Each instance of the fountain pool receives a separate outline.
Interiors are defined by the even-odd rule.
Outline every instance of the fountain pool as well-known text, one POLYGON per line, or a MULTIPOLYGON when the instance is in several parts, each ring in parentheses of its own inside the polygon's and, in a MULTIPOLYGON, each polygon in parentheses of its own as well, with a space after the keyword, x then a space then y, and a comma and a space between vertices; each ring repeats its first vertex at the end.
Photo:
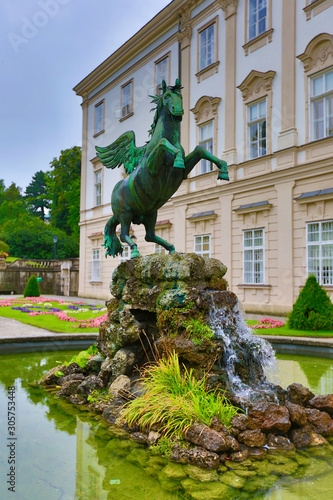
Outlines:
MULTIPOLYGON (((83 411, 46 393, 44 389, 28 385, 61 361, 68 361, 75 352, 67 351, 52 352, 2 355, 0 378, 0 473, 1 481, 0 498, 6 500, 11 493, 7 491, 6 476, 8 469, 8 448, 3 444, 7 439, 7 388, 15 385, 16 413, 16 500, 96 500, 122 499, 159 500, 201 498, 207 500, 220 497, 214 493, 214 484, 219 484, 213 476, 213 482, 201 483, 205 489, 208 484, 213 488, 198 491, 191 497, 187 482, 183 480, 194 475, 188 465, 174 464, 172 471, 166 467, 167 461, 125 438, 123 431, 110 428, 94 414, 83 411)), ((301 462, 306 459, 307 475, 302 474, 301 467, 291 475, 276 476, 275 484, 269 489, 269 475, 260 474, 256 476, 258 487, 254 490, 254 482, 240 476, 243 486, 232 490, 233 498, 245 499, 256 498, 271 500, 321 499, 324 494, 328 498, 333 498, 333 445, 327 447, 310 449, 298 453, 301 462)), ((278 377, 283 388, 296 381, 308 387, 316 394, 333 393, 333 360, 322 358, 278 354, 278 377)))

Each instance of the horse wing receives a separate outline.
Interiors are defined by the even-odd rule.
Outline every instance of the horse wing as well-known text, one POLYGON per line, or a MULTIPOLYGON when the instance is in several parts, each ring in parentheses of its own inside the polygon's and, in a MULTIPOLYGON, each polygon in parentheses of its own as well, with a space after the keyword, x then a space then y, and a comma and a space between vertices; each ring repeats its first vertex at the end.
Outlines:
POLYGON ((139 148, 135 146, 135 135, 133 131, 128 131, 123 134, 115 141, 110 145, 106 147, 95 147, 98 156, 105 167, 113 169, 124 164, 125 171, 128 175, 135 169, 145 152, 146 146, 140 147, 139 148))

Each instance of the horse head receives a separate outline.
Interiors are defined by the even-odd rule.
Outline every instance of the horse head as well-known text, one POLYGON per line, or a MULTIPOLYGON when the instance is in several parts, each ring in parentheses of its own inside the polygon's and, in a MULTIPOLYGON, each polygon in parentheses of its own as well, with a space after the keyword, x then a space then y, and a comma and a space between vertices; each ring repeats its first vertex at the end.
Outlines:
POLYGON ((168 112, 174 121, 181 121, 183 116, 184 112, 182 101, 182 96, 180 92, 181 86, 178 79, 176 79, 175 85, 168 87, 163 79, 162 84, 162 95, 159 104, 162 107, 168 112))

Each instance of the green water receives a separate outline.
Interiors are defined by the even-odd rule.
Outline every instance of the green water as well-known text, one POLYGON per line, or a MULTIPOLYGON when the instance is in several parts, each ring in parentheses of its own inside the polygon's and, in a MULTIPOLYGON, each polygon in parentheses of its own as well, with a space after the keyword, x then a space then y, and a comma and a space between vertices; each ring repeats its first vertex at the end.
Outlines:
MULTIPOLYGON (((68 351, 5 355, 0 358, 0 499, 30 500, 110 500, 140 500, 199 499, 206 500, 221 498, 284 500, 333 498, 333 446, 302 452, 288 458, 284 466, 276 457, 260 465, 259 469, 246 472, 238 470, 211 477, 213 481, 199 483, 193 479, 194 470, 185 465, 175 464, 167 467, 168 462, 159 456, 154 456, 146 449, 128 440, 116 430, 116 434, 97 416, 77 409, 71 405, 48 394, 41 389, 29 385, 43 373, 60 362, 69 360, 74 353, 68 351), (15 494, 7 490, 6 475, 9 471, 7 441, 7 390, 8 386, 15 386, 15 435, 17 439, 15 443, 15 494), (290 475, 282 475, 283 467, 290 473, 293 469, 298 470, 290 475), (230 479, 237 488, 232 488, 226 484, 230 479)), ((283 388, 295 381, 305 384, 316 394, 333 393, 333 360, 301 356, 278 355, 279 372, 277 376, 283 388)))

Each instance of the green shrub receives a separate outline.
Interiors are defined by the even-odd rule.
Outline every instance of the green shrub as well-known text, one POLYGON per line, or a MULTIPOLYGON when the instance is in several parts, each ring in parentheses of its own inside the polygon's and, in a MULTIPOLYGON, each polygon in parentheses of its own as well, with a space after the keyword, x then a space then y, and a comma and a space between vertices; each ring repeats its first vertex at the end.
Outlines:
POLYGON ((309 275, 305 284, 298 297, 288 318, 288 328, 296 330, 309 330, 313 331, 320 330, 333 330, 333 305, 325 290, 319 285, 314 275, 309 275))
POLYGON ((23 293, 24 297, 38 297, 41 295, 39 285, 37 281, 37 277, 34 275, 32 275, 29 279, 27 283, 27 285, 23 293))
POLYGON ((5 243, 6 242, 0 240, 0 252, 4 252, 9 253, 9 247, 10 249, 9 245, 5 243))
POLYGON ((122 415, 129 425, 136 423, 142 428, 150 428, 155 424, 160 424, 162 433, 166 436, 175 435, 180 437, 194 422, 199 422, 209 426, 214 416, 218 417, 226 426, 230 426, 231 419, 239 410, 229 403, 222 393, 206 392, 206 376, 199 380, 194 377, 192 369, 188 371, 185 367, 182 375, 177 353, 172 353, 168 358, 162 359, 155 365, 151 365, 146 369, 142 384, 145 390, 143 394, 134 400, 128 403, 122 415))

